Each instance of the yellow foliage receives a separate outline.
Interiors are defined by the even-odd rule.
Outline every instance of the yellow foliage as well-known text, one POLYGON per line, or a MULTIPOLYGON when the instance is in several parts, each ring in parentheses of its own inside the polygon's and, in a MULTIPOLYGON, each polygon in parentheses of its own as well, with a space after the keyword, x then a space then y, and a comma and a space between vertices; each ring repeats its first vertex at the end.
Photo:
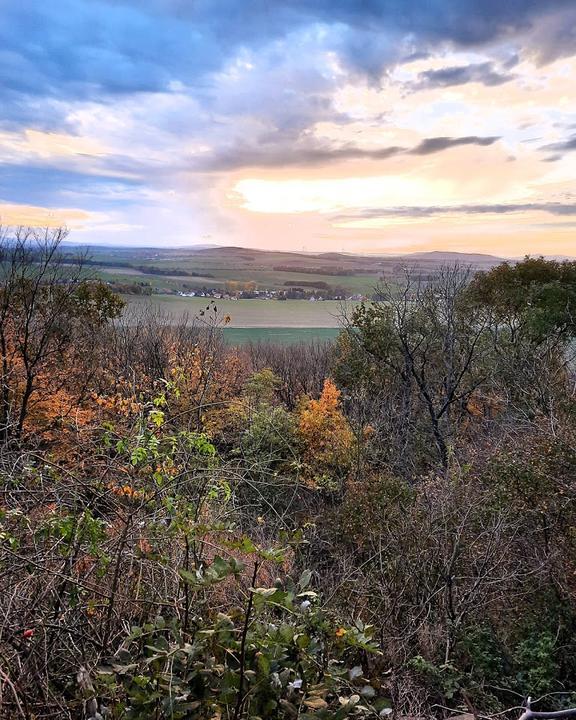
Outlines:
POLYGON ((298 434, 303 447, 303 454, 305 462, 312 468, 315 475, 328 475, 329 481, 335 475, 340 475, 349 467, 354 439, 353 433, 347 420, 342 413, 340 403, 340 392, 330 379, 326 379, 319 400, 307 399, 302 402, 298 410, 298 434))
POLYGON ((126 497, 132 499, 139 499, 145 497, 143 492, 134 488, 130 485, 126 484, 121 486, 113 483, 108 483, 108 487, 112 493, 120 497, 126 497))

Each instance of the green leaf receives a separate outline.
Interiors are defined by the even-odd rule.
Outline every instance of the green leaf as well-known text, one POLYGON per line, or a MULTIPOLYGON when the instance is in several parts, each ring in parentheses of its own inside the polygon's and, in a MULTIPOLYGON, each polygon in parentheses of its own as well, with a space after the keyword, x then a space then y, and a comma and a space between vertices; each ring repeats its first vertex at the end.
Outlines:
POLYGON ((165 416, 164 412, 160 410, 154 410, 149 413, 149 420, 158 428, 162 426, 164 422, 165 416))
POLYGON ((231 574, 231 569, 229 563, 219 556, 215 556, 211 565, 211 569, 216 573, 218 577, 224 578, 231 574))
POLYGON ((270 673, 271 665, 269 658, 261 652, 257 654, 257 660, 258 668, 262 675, 268 677, 270 673))
POLYGON ((135 466, 147 459, 147 452, 145 448, 141 447, 136 447, 132 452, 130 457, 130 461, 133 466, 135 466))
POLYGON ((304 590, 309 584, 311 580, 312 576, 312 572, 307 569, 302 574, 298 582, 298 586, 300 590, 304 590))
POLYGON ((186 583, 192 585, 202 585, 202 579, 195 573, 193 573, 183 568, 179 568, 178 572, 182 580, 186 583))

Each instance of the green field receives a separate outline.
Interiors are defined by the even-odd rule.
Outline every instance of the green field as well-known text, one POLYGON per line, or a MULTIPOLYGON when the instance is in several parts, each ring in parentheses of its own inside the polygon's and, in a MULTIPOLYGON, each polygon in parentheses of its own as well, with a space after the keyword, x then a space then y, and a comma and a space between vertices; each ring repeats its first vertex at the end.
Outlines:
POLYGON ((148 306, 156 308, 165 313, 169 322, 176 323, 186 316, 192 319, 204 320, 207 314, 211 319, 215 317, 222 322, 227 315, 231 319, 227 326, 232 329, 245 328, 279 328, 336 329, 340 327, 344 314, 350 312, 355 303, 344 304, 337 301, 312 302, 304 300, 289 300, 285 301, 271 300, 211 300, 211 298, 185 298, 161 295, 156 295, 151 297, 135 296, 124 296, 129 308, 135 309, 148 306), (199 315, 204 310, 205 316, 199 315))
POLYGON ((209 319, 223 328, 226 340, 232 343, 267 340, 284 343, 313 339, 334 339, 345 315, 349 315, 357 302, 261 299, 217 299, 179 296, 179 292, 190 290, 232 295, 244 284, 253 283, 258 290, 279 294, 294 286, 304 288, 309 296, 323 289, 332 296, 357 297, 373 297, 375 288, 384 280, 391 285, 403 284, 404 270, 408 267, 418 272, 425 279, 433 276, 443 264, 453 262, 468 262, 478 269, 492 267, 499 259, 490 256, 443 253, 423 253, 407 257, 354 255, 339 253, 308 254, 257 250, 237 247, 179 248, 110 248, 96 247, 91 249, 89 270, 120 292, 130 293, 142 289, 134 286, 144 286, 153 295, 125 294, 129 311, 144 307, 158 308, 165 316, 165 322, 175 324, 186 318, 199 324, 209 319))
POLYGON ((224 328, 223 335, 226 342, 232 345, 242 345, 251 342, 269 342, 277 344, 293 344, 301 342, 319 341, 326 342, 335 340, 339 332, 338 328, 293 328, 270 327, 266 328, 224 328))

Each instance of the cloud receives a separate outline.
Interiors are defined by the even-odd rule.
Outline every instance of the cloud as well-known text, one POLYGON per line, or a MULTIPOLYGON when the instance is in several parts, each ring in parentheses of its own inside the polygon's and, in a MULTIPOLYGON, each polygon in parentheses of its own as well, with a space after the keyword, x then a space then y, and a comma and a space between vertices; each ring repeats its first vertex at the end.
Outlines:
POLYGON ((128 205, 130 201, 130 192, 142 185, 141 181, 117 177, 112 175, 96 175, 38 165, 25 165, 4 163, 0 165, 0 201, 10 203, 22 203, 50 208, 62 207, 71 196, 82 194, 91 196, 91 207, 101 209, 114 204, 128 205), (111 196, 109 192, 110 188, 115 188, 116 192, 111 196))
POLYGON ((193 167, 198 170, 216 172, 235 170, 248 167, 300 167, 324 165, 341 161, 356 159, 382 160, 406 152, 405 148, 397 146, 392 146, 379 149, 369 150, 353 146, 346 146, 336 149, 308 147, 292 148, 288 145, 284 147, 273 146, 267 151, 260 148, 230 148, 213 157, 199 160, 193 167))
POLYGON ((479 83, 488 87, 501 85, 514 79, 515 75, 511 73, 498 70, 493 62, 486 62, 455 66, 438 69, 428 70, 418 74, 416 81, 411 85, 414 90, 449 87, 463 85, 470 83, 479 83))
POLYGON ((172 78, 178 75, 176 71, 179 60, 185 69, 188 61, 195 61, 198 74, 215 67, 219 61, 210 59, 211 50, 220 56, 213 43, 195 38, 193 28, 169 15, 147 11, 144 3, 141 9, 116 3, 110 5, 94 0, 86 0, 80 5, 72 0, 61 0, 57 3, 38 3, 33 0, 25 0, 21 3, 2 6, 3 21, 0 27, 0 81, 4 89, 31 95, 66 98, 80 98, 102 94, 110 95, 165 90, 172 78))
POLYGON ((463 137, 437 137, 424 139, 419 144, 412 148, 393 146, 366 149, 349 144, 338 148, 316 147, 309 144, 287 144, 282 146, 277 143, 271 144, 269 148, 255 147, 231 147, 220 152, 214 156, 209 156, 192 162, 192 167, 197 170, 213 172, 229 171, 249 167, 300 167, 324 165, 349 160, 385 160, 398 155, 428 155, 438 153, 456 147, 466 145, 489 146, 500 140, 498 136, 483 137, 473 136, 463 137))
POLYGON ((555 155, 547 159, 550 161, 557 160, 561 158, 562 155, 576 150, 576 134, 566 140, 544 146, 540 149, 542 150, 555 153, 555 155))
POLYGON ((483 204, 475 204, 440 206, 409 206, 382 208, 368 208, 352 213, 340 214, 331 218, 335 221, 344 222, 362 220, 393 218, 430 218, 436 216, 457 214, 462 215, 501 215, 531 212, 543 212, 557 216, 576 216, 576 203, 544 202, 537 203, 483 204))
MULTIPOLYGON (((53 131, 74 131, 75 105, 90 102, 113 110, 127 98, 135 98, 135 104, 151 107, 151 97, 188 96, 190 108, 157 116, 155 120, 161 132, 185 132, 201 119, 206 133, 216 135, 219 147, 239 146, 237 166, 244 166, 246 138, 267 134, 282 144, 281 133, 298 133, 323 120, 340 121, 332 104, 334 92, 357 75, 374 82, 397 64, 451 45, 461 48, 478 48, 501 40, 522 41, 541 23, 546 24, 546 43, 553 44, 554 30, 572 0, 482 0, 437 0, 432 4, 414 0, 374 0, 287 0, 281 3, 246 2, 242 0, 126 0, 121 3, 111 0, 58 0, 57 4, 22 0, 3 5, 0 37, 0 126, 11 130, 24 126, 53 131), (257 116, 260 127, 246 127, 246 118, 257 116)), ((487 61, 423 72, 417 82, 441 87, 472 82, 495 85, 509 77, 507 67, 487 61)), ((311 150, 309 164, 323 161, 322 150, 311 150)), ((539 58, 550 57, 551 48, 538 47, 539 58)), ((154 124, 141 114, 140 124, 154 124)), ((566 38, 561 47, 569 50, 566 38)))
MULTIPOLYGON (((458 154, 452 153, 443 164, 415 160, 465 145, 486 147, 503 137, 507 150, 522 160, 527 149, 516 121, 548 116, 563 120, 571 106, 559 107, 556 89, 538 105, 538 92, 553 81, 533 65, 576 53, 574 0, 362 0, 252 0, 63 0, 0 2, 0 134, 22 137, 30 130, 66 136, 78 152, 60 152, 42 136, 24 146, 11 140, 0 167, 0 200, 49 207, 70 207, 72 198, 95 212, 125 208, 126 217, 113 217, 108 227, 124 225, 129 214, 166 212, 157 222, 174 227, 175 207, 181 213, 180 232, 185 236, 191 216, 211 228, 219 206, 235 220, 226 192, 232 180, 218 174, 248 168, 289 168, 287 175, 306 178, 308 169, 354 161, 380 163, 401 157, 415 165, 414 174, 437 173, 427 186, 458 185, 458 154), (489 90, 513 78, 519 110, 512 112, 513 99, 488 103, 489 90), (534 105, 525 104, 520 91, 534 81, 534 105), (102 146, 106 152, 79 152, 85 138, 102 146), (425 88, 439 91, 425 98, 405 90, 425 88), (332 127, 332 138, 322 137, 321 124, 332 127), (341 102, 351 87, 357 98, 341 102), (412 71, 412 86, 401 78, 412 71)), ((444 202, 444 196, 419 197, 406 193, 407 202, 444 202)), ((539 146, 555 137, 545 124, 538 128, 539 146)), ((572 150, 569 140, 549 149, 556 154, 572 150)), ((484 178, 499 171, 487 163, 478 172, 484 178)), ((471 197, 481 202, 482 195, 459 196, 464 203, 471 197)), ((405 205, 403 195, 390 201, 405 205)), ((362 203, 378 205, 379 197, 362 203)))
POLYGON ((51 209, 23 204, 15 204, 5 203, 0 200, 0 223, 10 226, 25 225, 30 225, 48 227, 55 227, 63 225, 67 225, 76 228, 80 227, 84 222, 91 218, 91 213, 85 211, 77 208, 65 208, 51 209))
POLYGON ((554 31, 561 37, 563 47, 568 44, 572 35, 566 23, 558 19, 558 14, 573 7, 573 0, 506 0, 438 0, 424 3, 420 0, 370 0, 360 3, 356 0, 285 0, 281 3, 254 2, 249 4, 241 0, 219 0, 218 4, 208 0, 192 3, 187 0, 157 0, 144 3, 140 0, 130 0, 133 6, 145 5, 149 9, 162 9, 181 19, 186 19, 211 32, 218 28, 231 46, 237 43, 252 44, 266 37, 278 37, 299 27, 316 23, 335 26, 340 29, 342 51, 348 42, 351 57, 355 49, 361 65, 363 56, 374 56, 378 50, 381 58, 387 54, 386 40, 393 36, 412 37, 413 51, 423 51, 422 43, 450 42, 463 47, 473 47, 528 33, 543 16, 549 18, 549 36, 539 38, 544 46, 551 44, 554 31), (381 38, 379 45, 375 40, 378 34, 381 38), (366 42, 372 37, 375 42, 366 42))
MULTIPOLYGON (((542 61, 576 52, 575 33, 561 13, 574 6, 572 0, 482 0, 438 0, 432 4, 415 0, 376 0, 360 3, 355 0, 287 0, 281 3, 249 2, 242 0, 198 0, 136 0, 121 3, 110 0, 62 0, 52 3, 22 0, 18 3, 3 3, 0 31, 0 83, 4 90, 53 97, 80 97, 145 92, 165 92, 175 80, 191 87, 202 85, 209 74, 219 70, 245 49, 260 52, 266 45, 314 30, 317 50, 334 53, 349 70, 376 79, 389 67, 417 52, 425 52, 444 42, 462 48, 476 48, 502 40, 525 38, 528 49, 542 61), (546 32, 538 33, 533 30, 541 20, 546 32)), ((489 83, 498 82, 499 76, 491 67, 476 67, 469 71, 489 83)), ((453 68, 451 73, 429 76, 427 81, 448 82, 461 78, 463 70, 453 68)), ((291 47, 293 57, 299 58, 299 47, 291 47)))
POLYGON ((493 144, 501 138, 497 136, 480 137, 476 136, 466 136, 464 137, 437 137, 425 139, 414 148, 408 151, 409 154, 418 155, 427 155, 443 151, 455 147, 466 145, 488 146, 493 144))

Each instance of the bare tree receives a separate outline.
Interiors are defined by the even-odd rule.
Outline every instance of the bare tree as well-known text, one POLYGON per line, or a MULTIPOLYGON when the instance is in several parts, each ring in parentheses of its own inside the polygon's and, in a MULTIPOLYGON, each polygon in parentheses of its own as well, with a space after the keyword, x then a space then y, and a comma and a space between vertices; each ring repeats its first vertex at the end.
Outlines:
POLYGON ((386 284, 378 288, 378 299, 354 311, 348 327, 349 342, 364 356, 364 371, 394 399, 394 408, 389 417, 401 431, 402 445, 408 443, 416 422, 420 423, 432 436, 437 458, 445 471, 448 466, 451 446, 454 440, 454 420, 466 413, 467 401, 486 379, 487 373, 481 359, 487 351, 486 336, 490 318, 485 308, 468 304, 463 295, 472 275, 470 268, 452 266, 441 269, 433 281, 426 281, 408 271, 402 287, 386 284))
POLYGON ((299 397, 303 395, 316 396, 320 394, 325 379, 329 376, 333 348, 331 343, 319 341, 307 342, 284 345, 266 342, 250 343, 247 349, 253 370, 271 369, 281 381, 277 391, 279 399, 291 410, 295 407, 299 397))

